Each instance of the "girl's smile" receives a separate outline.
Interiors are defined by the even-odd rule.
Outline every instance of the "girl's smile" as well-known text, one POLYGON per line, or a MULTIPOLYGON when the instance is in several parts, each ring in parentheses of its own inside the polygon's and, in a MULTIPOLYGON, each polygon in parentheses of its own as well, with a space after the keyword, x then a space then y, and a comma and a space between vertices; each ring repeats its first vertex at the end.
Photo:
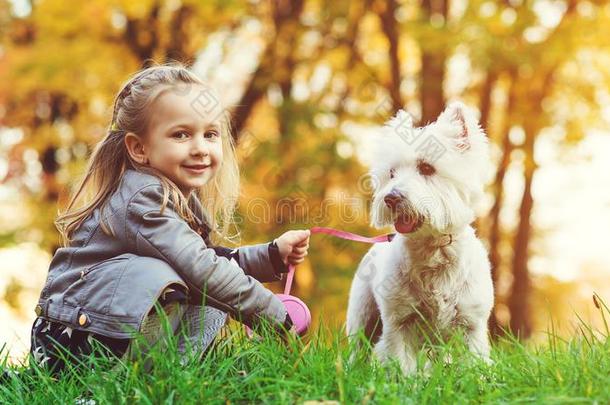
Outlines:
POLYGON ((194 174, 200 174, 205 173, 203 172, 211 166, 209 165, 184 165, 184 168, 188 170, 190 172, 194 174))

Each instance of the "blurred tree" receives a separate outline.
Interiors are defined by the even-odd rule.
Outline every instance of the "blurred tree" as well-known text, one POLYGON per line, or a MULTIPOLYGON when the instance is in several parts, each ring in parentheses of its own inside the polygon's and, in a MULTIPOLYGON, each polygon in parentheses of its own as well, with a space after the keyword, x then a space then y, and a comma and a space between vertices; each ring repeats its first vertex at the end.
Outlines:
POLYGON ((256 70, 252 75, 240 100, 233 112, 233 121, 234 137, 238 138, 252 110, 265 93, 272 82, 279 81, 284 96, 289 93, 294 65, 293 55, 294 49, 293 44, 298 41, 298 35, 301 28, 299 20, 304 4, 302 0, 295 1, 283 0, 269 2, 272 32, 267 40, 261 60, 256 70))
POLYGON ((421 123, 425 124, 434 121, 443 110, 445 98, 443 88, 447 57, 455 43, 451 38, 448 21, 449 15, 449 0, 423 0, 421 10, 421 30, 420 45, 422 57, 422 61, 420 74, 421 78, 421 123))
MULTIPOLYGON (((512 273, 513 282, 507 301, 510 314, 510 330, 518 336, 525 338, 530 337, 532 330, 532 309, 530 305, 531 287, 531 278, 528 265, 532 230, 531 218, 535 201, 532 194, 532 186, 537 166, 534 156, 536 141, 542 130, 551 126, 572 121, 571 117, 553 117, 554 110, 548 107, 551 99, 565 93, 564 83, 558 80, 558 72, 567 64, 572 63, 581 51, 586 48, 602 50, 608 46, 608 40, 599 41, 586 34, 594 26, 600 23, 605 19, 582 18, 577 11, 578 5, 583 3, 578 0, 570 0, 565 5, 565 9, 556 25, 547 32, 543 40, 536 41, 528 40, 533 28, 529 25, 523 32, 525 40, 520 65, 516 67, 520 73, 515 84, 518 86, 517 95, 518 114, 511 116, 512 125, 519 125, 523 130, 525 137, 520 149, 524 154, 523 170, 524 188, 519 208, 518 222, 513 243, 512 273)), ((584 138, 584 127, 571 133, 570 145, 584 138)), ((587 110, 593 114, 599 116, 600 107, 594 100, 590 100, 587 110)), ((589 120, 587 125, 591 125, 593 121, 589 120)), ((533 27, 540 26, 539 21, 533 27)))

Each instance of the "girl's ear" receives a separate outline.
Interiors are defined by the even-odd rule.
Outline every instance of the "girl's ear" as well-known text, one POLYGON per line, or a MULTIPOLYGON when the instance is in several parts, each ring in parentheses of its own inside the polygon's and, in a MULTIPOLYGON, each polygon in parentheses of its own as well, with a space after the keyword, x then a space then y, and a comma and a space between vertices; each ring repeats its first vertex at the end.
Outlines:
POLYGON ((144 145, 139 137, 135 133, 127 132, 124 140, 127 151, 132 159, 137 162, 141 164, 148 164, 148 158, 145 151, 144 145))

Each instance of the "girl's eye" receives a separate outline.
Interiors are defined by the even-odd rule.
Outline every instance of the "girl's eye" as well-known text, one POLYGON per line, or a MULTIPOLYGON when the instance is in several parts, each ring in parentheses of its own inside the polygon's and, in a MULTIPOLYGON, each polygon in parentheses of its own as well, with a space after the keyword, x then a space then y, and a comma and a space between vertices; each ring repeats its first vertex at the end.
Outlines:
POLYGON ((436 170, 433 166, 428 163, 422 161, 418 163, 417 168, 419 173, 424 176, 428 176, 433 175, 436 171, 436 170))
POLYGON ((172 137, 179 139, 186 139, 184 138, 188 137, 188 133, 184 132, 185 131, 181 131, 173 134, 172 137))
POLYGON ((390 169, 390 179, 393 179, 395 176, 395 172, 396 172, 394 168, 390 169))
POLYGON ((220 134, 216 131, 210 130, 212 131, 206 131, 204 135, 207 138, 212 138, 220 136, 218 135, 220 134))

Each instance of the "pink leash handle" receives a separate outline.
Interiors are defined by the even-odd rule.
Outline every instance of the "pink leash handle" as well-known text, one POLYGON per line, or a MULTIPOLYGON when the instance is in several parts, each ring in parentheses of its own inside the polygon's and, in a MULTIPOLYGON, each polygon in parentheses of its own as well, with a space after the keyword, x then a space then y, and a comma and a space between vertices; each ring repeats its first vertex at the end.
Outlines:
MULTIPOLYGON (((326 234, 348 240, 372 244, 382 242, 389 242, 394 238, 395 234, 387 234, 374 237, 366 237, 345 231, 324 227, 312 227, 310 230, 311 234, 326 234)), ((284 294, 289 295, 294 278, 295 266, 291 264, 287 266, 289 270, 284 290, 284 294)))

